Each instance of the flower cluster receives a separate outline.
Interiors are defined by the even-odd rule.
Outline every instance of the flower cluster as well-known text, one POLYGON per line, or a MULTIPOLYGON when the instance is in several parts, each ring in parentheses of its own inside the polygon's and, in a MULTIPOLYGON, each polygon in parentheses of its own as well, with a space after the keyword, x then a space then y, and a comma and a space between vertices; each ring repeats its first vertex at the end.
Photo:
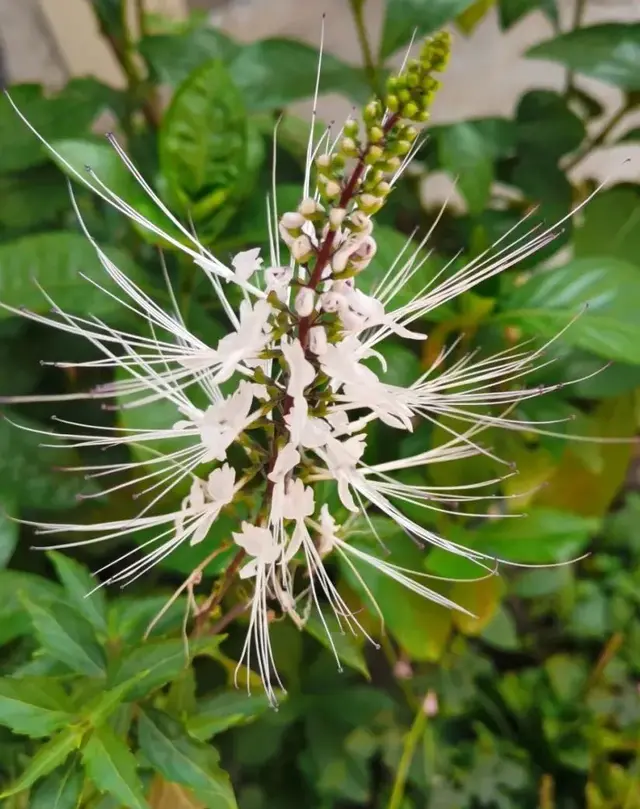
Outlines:
MULTIPOLYGON (((452 360, 452 348, 444 349, 423 375, 406 388, 385 382, 385 360, 377 348, 389 335, 425 341, 418 325, 429 312, 544 246, 554 235, 550 229, 485 253, 458 271, 449 268, 429 279, 410 300, 395 304, 398 293, 424 265, 423 245, 407 246, 367 295, 360 282, 377 251, 372 215, 379 210, 420 142, 413 122, 424 121, 448 52, 447 35, 437 35, 389 86, 384 102, 376 98, 365 107, 363 126, 350 118, 334 144, 328 132, 316 143, 310 138, 303 197, 296 209, 282 213, 270 228, 271 256, 266 263, 257 248, 238 254, 227 267, 206 250, 151 189, 113 138, 111 142, 129 170, 181 237, 166 233, 109 190, 94 173, 80 178, 113 207, 190 257, 206 275, 229 321, 229 333, 211 347, 191 333, 177 308, 168 313, 113 264, 97 243, 91 240, 106 274, 118 286, 125 306, 141 318, 141 330, 130 333, 90 317, 56 311, 52 318, 25 311, 20 314, 90 340, 102 353, 102 359, 80 364, 119 369, 118 379, 88 393, 131 408, 161 399, 175 409, 175 423, 166 429, 99 428, 73 424, 64 438, 79 447, 151 446, 160 439, 179 439, 174 452, 154 453, 144 461, 100 467, 101 478, 141 467, 150 498, 136 518, 88 525, 39 524, 42 533, 92 533, 89 543, 151 531, 152 537, 120 558, 108 582, 131 582, 184 543, 203 543, 219 515, 250 493, 258 508, 227 539, 236 550, 230 570, 253 584, 247 637, 241 662, 257 666, 270 697, 275 700, 274 683, 279 683, 269 641, 269 621, 273 606, 300 623, 312 608, 325 622, 323 606, 330 605, 340 625, 356 631, 360 626, 324 566, 325 557, 338 554, 367 590, 363 572, 369 565, 417 593, 454 609, 456 605, 428 586, 424 573, 406 570, 377 555, 367 553, 349 541, 349 524, 357 515, 376 534, 370 511, 388 516, 419 542, 465 556, 491 572, 496 562, 447 540, 406 515, 403 505, 445 511, 450 500, 481 500, 480 486, 454 490, 403 483, 401 471, 489 452, 476 439, 489 423, 513 429, 531 426, 508 418, 513 404, 545 391, 517 386, 542 354, 515 348, 485 360, 468 353, 452 360), (366 464, 367 426, 377 419, 400 433, 411 432, 417 419, 438 420, 443 414, 455 417, 462 426, 444 445, 384 463, 366 464), (153 512, 185 480, 191 488, 175 511, 153 512), (319 495, 318 483, 335 482, 344 520, 319 495), (242 299, 237 311, 231 303, 233 286, 242 299), (280 261, 281 242, 289 249, 290 261, 280 261)), ((106 493, 129 484, 115 483, 106 493)))

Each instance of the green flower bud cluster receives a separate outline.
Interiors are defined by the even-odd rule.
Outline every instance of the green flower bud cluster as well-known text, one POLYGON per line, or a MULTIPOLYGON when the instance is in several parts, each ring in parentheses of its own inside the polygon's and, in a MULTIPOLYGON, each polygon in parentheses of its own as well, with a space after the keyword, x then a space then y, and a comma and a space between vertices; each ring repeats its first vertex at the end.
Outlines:
POLYGON ((431 74, 443 72, 446 68, 450 52, 451 38, 449 32, 440 32, 424 43, 419 58, 410 60, 402 74, 388 79, 385 103, 388 109, 402 118, 416 122, 424 122, 429 119, 431 105, 436 92, 440 87, 440 82, 431 74))

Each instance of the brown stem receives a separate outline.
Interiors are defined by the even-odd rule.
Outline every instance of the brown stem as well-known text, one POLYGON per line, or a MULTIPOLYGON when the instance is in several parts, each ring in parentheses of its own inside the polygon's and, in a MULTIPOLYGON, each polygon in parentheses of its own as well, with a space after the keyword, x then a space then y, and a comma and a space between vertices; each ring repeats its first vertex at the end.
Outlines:
POLYGON ((611 118, 596 135, 587 142, 584 147, 574 154, 563 167, 565 172, 569 171, 577 165, 595 149, 605 144, 606 139, 612 131, 630 110, 633 106, 628 100, 611 118))
POLYGON ((201 635, 208 619, 211 614, 220 603, 228 590, 239 567, 246 556, 246 550, 240 549, 234 556, 225 573, 220 585, 200 608, 196 617, 193 632, 195 636, 201 635))
POLYGON ((207 632, 208 635, 216 635, 221 632, 247 609, 250 602, 240 601, 232 607, 214 624, 210 628, 207 632))

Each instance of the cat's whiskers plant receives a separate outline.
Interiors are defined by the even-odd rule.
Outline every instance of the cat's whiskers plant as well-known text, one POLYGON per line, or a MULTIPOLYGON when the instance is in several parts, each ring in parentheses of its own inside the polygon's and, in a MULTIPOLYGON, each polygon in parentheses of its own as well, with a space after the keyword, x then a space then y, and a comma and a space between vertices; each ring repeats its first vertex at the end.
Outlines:
MULTIPOLYGON (((419 56, 388 81, 386 96, 365 105, 362 124, 350 117, 334 144, 327 132, 315 143, 312 123, 302 199, 296 209, 278 215, 276 182, 269 208, 271 257, 266 266, 257 248, 236 255, 228 268, 200 244, 192 229, 182 224, 148 185, 113 137, 110 141, 132 175, 173 226, 168 234, 112 192, 94 171, 83 177, 67 162, 66 167, 110 205, 190 258, 206 275, 228 319, 231 330, 214 347, 195 337, 183 319, 163 265, 173 311, 166 311, 121 272, 89 234, 76 205, 77 216, 109 279, 120 291, 122 304, 141 318, 141 333, 125 331, 93 317, 61 312, 50 298, 56 317, 4 308, 89 340, 103 357, 62 367, 114 369, 124 376, 85 394, 129 409, 160 400, 175 409, 175 423, 163 429, 92 426, 59 420, 70 432, 53 436, 77 448, 127 447, 146 452, 146 459, 77 469, 98 479, 144 469, 135 485, 148 499, 135 518, 88 524, 31 523, 43 534, 90 534, 85 543, 154 534, 97 572, 120 566, 104 583, 131 583, 182 545, 203 543, 221 512, 232 513, 241 501, 252 504, 253 511, 227 539, 237 549, 224 577, 220 596, 235 574, 253 584, 247 636, 239 664, 256 665, 272 702, 280 682, 268 637, 274 607, 300 625, 315 611, 338 658, 323 606, 330 606, 342 630, 366 633, 324 566, 325 557, 338 554, 378 609, 365 577, 367 568, 390 577, 413 592, 452 609, 466 611, 426 583, 432 576, 385 561, 386 549, 368 512, 376 508, 422 545, 440 548, 476 563, 484 575, 495 575, 499 559, 450 541, 405 514, 401 504, 451 514, 451 503, 496 500, 493 488, 502 477, 464 486, 411 485, 396 476, 406 470, 484 454, 512 468, 478 441, 488 426, 529 430, 537 424, 508 417, 517 403, 558 386, 512 389, 527 373, 546 363, 542 349, 511 348, 490 358, 452 354, 457 346, 441 349, 434 363, 408 388, 384 382, 385 359, 375 348, 390 335, 424 342, 420 326, 426 314, 544 247, 555 236, 553 228, 513 239, 511 230, 491 249, 456 271, 448 265, 407 302, 393 306, 398 293, 424 266, 423 242, 414 248, 409 241, 369 296, 358 283, 377 251, 373 220, 417 149, 420 134, 415 125, 425 122, 449 53, 449 37, 444 32, 425 42, 419 56), (448 439, 444 445, 382 463, 365 463, 366 427, 376 419, 401 433, 411 432, 418 417, 434 422, 451 415, 464 425, 459 431, 447 425, 448 439), (335 484, 342 510, 352 515, 341 526, 317 486, 326 480, 335 484), (369 553, 351 541, 355 517, 378 542, 377 553, 369 553), (178 506, 155 515, 154 509, 186 482, 190 490, 178 506), (178 449, 162 452, 153 445, 168 438, 178 442, 178 449), (240 291, 239 310, 231 304, 230 288, 240 291), (289 261, 281 262, 280 241, 289 250, 289 261)), ((193 590, 218 548, 179 587, 167 607, 186 589, 193 608, 193 590)), ((126 479, 102 490, 101 494, 117 491, 133 483, 126 479)), ((77 543, 68 541, 53 547, 70 548, 77 543)))

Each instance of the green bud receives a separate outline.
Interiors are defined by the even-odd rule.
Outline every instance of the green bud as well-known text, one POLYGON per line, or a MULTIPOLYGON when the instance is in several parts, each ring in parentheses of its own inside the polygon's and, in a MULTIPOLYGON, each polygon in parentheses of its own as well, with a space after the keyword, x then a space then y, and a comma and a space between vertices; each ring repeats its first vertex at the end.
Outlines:
POLYGON ((388 173, 392 173, 396 171, 400 168, 401 162, 400 158, 396 155, 391 156, 384 162, 383 167, 384 171, 388 173))
POLYGON ((406 77, 406 83, 407 87, 411 89, 415 89, 419 84, 419 76, 413 72, 406 77))
POLYGON ((377 145, 371 145, 365 157, 365 161, 368 165, 372 165, 380 161, 384 156, 384 152, 383 148, 377 145))
POLYGON ((418 112, 415 118, 416 121, 422 123, 426 122, 430 117, 430 113, 427 109, 423 109, 418 112))
POLYGON ((341 170, 345 165, 346 160, 344 154, 334 153, 331 157, 332 168, 337 170, 341 170))
POLYGON ((391 186, 388 182, 384 181, 379 183, 376 187, 374 192, 375 196, 382 198, 386 197, 391 191, 391 186))
POLYGON ((359 131, 359 125, 357 121, 353 118, 349 117, 346 121, 344 125, 344 135, 348 138, 355 138, 359 131))
POLYGON ((400 106, 400 102, 398 96, 390 94, 386 97, 385 102, 387 108, 393 113, 398 113, 400 106))
POLYGON ((419 133, 417 128, 409 125, 405 127, 402 134, 405 139, 412 143, 415 141, 419 133))
POLYGON ((394 154, 399 155, 405 155, 410 151, 411 147, 411 142, 407 140, 397 140, 393 145, 392 150, 394 154))
POLYGON ((329 173, 331 166, 331 158, 329 154, 324 154, 316 157, 316 165, 317 171, 321 174, 325 174, 329 173))
POLYGON ((397 90, 398 84, 398 77, 392 76, 387 79, 386 86, 389 93, 393 93, 397 90))
POLYGON ((419 112, 419 109, 416 103, 412 101, 407 102, 401 109, 402 116, 410 120, 416 120, 419 112))
POLYGON ((380 103, 378 100, 372 100, 364 107, 363 116, 366 123, 377 123, 382 115, 382 111, 380 103))
POLYGON ((358 147, 355 141, 352 137, 344 137, 340 144, 340 148, 343 154, 349 157, 356 157, 358 154, 358 147))
POLYGON ((411 101, 412 96, 411 92, 407 89, 403 89, 398 92, 398 98, 401 104, 405 104, 411 101))
POLYGON ((372 126, 368 133, 369 141, 372 143, 376 143, 380 141, 384 138, 384 132, 381 127, 377 126, 372 126))

